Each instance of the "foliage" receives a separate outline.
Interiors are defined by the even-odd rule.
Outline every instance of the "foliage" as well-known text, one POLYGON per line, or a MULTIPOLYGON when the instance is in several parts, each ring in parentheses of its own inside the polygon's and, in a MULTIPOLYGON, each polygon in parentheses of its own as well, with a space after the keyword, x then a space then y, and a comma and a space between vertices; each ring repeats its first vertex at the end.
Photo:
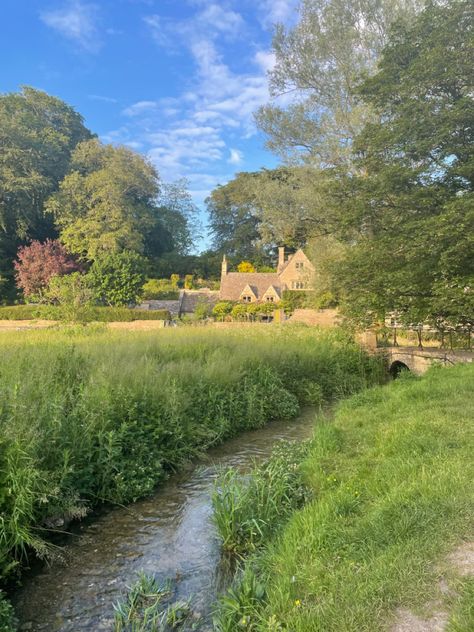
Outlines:
POLYGON ((217 319, 223 321, 232 311, 233 307, 233 303, 229 301, 220 301, 213 307, 212 311, 212 315, 217 319))
POLYGON ((399 24, 383 52, 378 72, 360 87, 361 96, 379 113, 378 122, 367 124, 355 145, 360 176, 341 179, 339 192, 334 196, 334 203, 338 205, 340 222, 352 241, 343 258, 333 266, 336 282, 343 291, 346 313, 359 321, 383 319, 387 311, 396 311, 405 323, 418 323, 427 319, 465 325, 472 328, 474 308, 474 265, 472 255, 474 243, 473 138, 474 104, 472 98, 473 80, 471 58, 474 53, 472 36, 473 16, 471 3, 466 0, 456 0, 450 4, 430 5, 409 25, 399 24))
POLYGON ((96 139, 80 143, 72 154, 70 171, 61 182, 59 190, 50 197, 46 204, 46 210, 51 213, 60 232, 60 239, 69 251, 87 260, 94 260, 104 253, 117 253, 127 250, 144 254, 146 237, 157 229, 158 213, 155 203, 159 190, 158 175, 153 166, 140 155, 127 148, 104 145, 96 139))
POLYGON ((140 299, 145 279, 144 270, 144 261, 142 257, 133 251, 123 251, 119 253, 103 254, 95 260, 88 273, 88 280, 98 301, 107 305, 116 306, 123 306, 137 303, 140 299))
MULTIPOLYGON (((248 566, 265 588, 265 595, 258 600, 247 594, 241 615, 247 616, 248 630, 290 629, 296 632, 306 632, 311 629, 347 632, 381 629, 391 625, 396 609, 414 610, 428 603, 433 603, 439 580, 439 562, 460 543, 471 539, 474 514, 471 455, 474 448, 471 427, 473 413, 472 388, 474 366, 466 364, 447 369, 435 367, 421 379, 409 374, 386 386, 370 389, 347 400, 338 407, 333 422, 317 424, 309 455, 303 465, 304 478, 315 498, 295 513, 275 539, 269 541, 259 557, 251 559, 248 566)), ((466 586, 464 596, 455 605, 451 621, 469 621, 468 598, 469 590, 466 586)), ((239 613, 236 608, 232 616, 237 620, 239 613)))
MULTIPOLYGON (((212 498, 213 510, 213 518, 224 550, 241 555, 254 551, 265 543, 291 514, 295 510, 308 500, 308 490, 303 481, 300 466, 309 449, 309 443, 280 442, 274 449, 270 458, 263 464, 254 466, 251 472, 243 476, 236 470, 232 468, 223 473, 217 480, 212 498)), ((294 408, 298 403, 288 400, 288 417, 294 416, 294 408)))
POLYGON ((177 300, 179 297, 179 292, 174 283, 173 285, 169 279, 156 279, 152 278, 147 280, 143 286, 141 291, 141 295, 144 300, 177 300))
POLYGON ((58 312, 63 320, 75 322, 85 322, 90 319, 89 310, 92 307, 94 299, 94 293, 90 286, 88 277, 78 272, 74 272, 64 276, 56 276, 52 277, 45 295, 45 299, 60 307, 58 312))
POLYGON ((34 240, 27 246, 20 247, 17 254, 17 259, 14 264, 15 269, 17 286, 21 289, 26 297, 37 299, 41 299, 47 287, 51 277, 65 275, 79 269, 78 265, 61 244, 56 240, 47 239, 44 243, 34 240))
POLYGON ((14 613, 13 608, 9 602, 5 599, 2 591, 0 591, 0 632, 14 632, 17 628, 17 622, 14 613))
POLYGON ((43 558, 49 554, 41 527, 49 518, 61 516, 65 521, 104 501, 126 503, 150 493, 170 470, 175 470, 207 448, 245 430, 258 427, 273 419, 295 415, 299 405, 308 403, 308 383, 317 383, 324 400, 348 394, 380 379, 380 362, 361 353, 359 347, 337 332, 322 333, 300 328, 264 326, 242 331, 188 329, 122 333, 85 328, 30 332, 13 332, 0 338, 2 362, 0 366, 0 422, 2 429, 0 444, 0 511, 3 532, 0 541, 0 577, 14 572, 35 552, 43 558))
POLYGON ((196 305, 193 316, 195 320, 205 320, 211 316, 212 312, 212 306, 208 301, 204 300, 199 300, 196 305))
MULTIPOLYGON (((137 320, 170 320, 170 315, 167 310, 144 310, 132 309, 121 307, 108 307, 94 306, 86 308, 84 316, 86 320, 90 322, 129 322, 137 320)), ((38 319, 58 321, 67 319, 62 307, 58 305, 20 305, 4 307, 0 307, 0 320, 34 320, 38 319)))
POLYGON ((237 269, 238 273, 252 273, 256 272, 255 268, 251 262, 247 261, 242 261, 238 264, 237 269))
POLYGON ((125 599, 114 605, 114 632, 165 632, 178 629, 184 624, 191 614, 188 602, 174 602, 167 605, 163 602, 170 597, 170 585, 159 585, 155 578, 140 572, 138 578, 129 589, 125 599))
POLYGON ((55 189, 68 170, 71 152, 79 142, 91 138, 91 134, 84 126, 82 116, 66 103, 39 90, 24 86, 19 93, 0 94, 0 276, 5 278, 4 292, 13 285, 13 262, 19 246, 30 240, 43 240, 57 236, 50 218, 44 215, 44 202, 55 189))
POLYGON ((255 187, 254 183, 255 173, 238 173, 236 177, 224 186, 218 186, 205 201, 209 217, 209 224, 213 240, 213 247, 215 251, 237 260, 253 260, 256 264, 271 264, 270 251, 260 244, 260 213, 255 197, 255 187))
POLYGON ((170 234, 172 251, 182 256, 188 254, 195 240, 199 235, 200 226, 197 217, 197 209, 187 188, 188 184, 185 178, 172 183, 162 183, 160 189, 158 201, 160 224, 165 227, 170 234))
POLYGON ((286 108, 274 103, 264 106, 257 112, 257 123, 268 137, 267 146, 291 163, 301 160, 323 168, 351 163, 351 141, 371 115, 371 108, 359 101, 354 93, 361 73, 373 72, 391 24, 398 19, 410 21, 420 3, 416 0, 303 0, 299 8, 299 21, 288 30, 281 24, 277 26, 273 41, 273 49, 277 63, 270 73, 270 87, 272 95, 292 94, 293 98, 286 108))

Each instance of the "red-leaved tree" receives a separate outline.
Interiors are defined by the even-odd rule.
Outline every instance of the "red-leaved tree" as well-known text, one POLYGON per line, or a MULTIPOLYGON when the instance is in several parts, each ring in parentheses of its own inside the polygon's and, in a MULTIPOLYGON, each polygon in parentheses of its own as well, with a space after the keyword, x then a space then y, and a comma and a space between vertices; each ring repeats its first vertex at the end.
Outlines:
POLYGON ((17 259, 14 264, 15 268, 16 283, 26 297, 41 299, 46 288, 51 278, 57 275, 64 275, 80 269, 79 265, 65 249, 59 241, 49 239, 42 243, 36 240, 18 250, 17 259))

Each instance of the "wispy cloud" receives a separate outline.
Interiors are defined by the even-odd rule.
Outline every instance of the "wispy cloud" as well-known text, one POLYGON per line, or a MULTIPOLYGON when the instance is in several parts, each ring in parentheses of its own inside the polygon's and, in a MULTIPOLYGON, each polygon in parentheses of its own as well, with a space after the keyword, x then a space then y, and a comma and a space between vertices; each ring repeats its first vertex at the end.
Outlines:
POLYGON ((122 128, 104 137, 106 141, 128 143, 138 142, 142 144, 164 178, 174 180, 180 177, 186 177, 195 196, 202 200, 217 184, 228 181, 236 167, 245 164, 244 149, 246 141, 256 133, 253 116, 256 109, 270 99, 267 74, 275 64, 274 54, 267 50, 252 46, 250 32, 241 15, 226 4, 208 0, 193 0, 192 4, 198 8, 192 17, 174 21, 157 14, 148 15, 143 19, 156 43, 168 53, 186 55, 191 59, 194 69, 184 90, 174 98, 140 101, 130 104, 122 112, 126 120, 122 128), (245 71, 237 71, 226 60, 225 55, 236 38, 248 38, 249 50, 245 71))
POLYGON ((243 152, 237 149, 231 148, 230 151, 230 155, 227 161, 230 164, 236 165, 240 164, 243 160, 243 152))
POLYGON ((295 21, 297 9, 300 3, 300 0, 263 0, 260 4, 262 24, 267 28, 271 28, 275 23, 291 23, 295 21))
POLYGON ((97 101, 114 104, 117 103, 117 99, 111 97, 100 95, 93 94, 89 94, 88 97, 90 100, 97 101))
POLYGON ((71 0, 68 4, 60 8, 53 10, 41 12, 40 17, 45 24, 56 31, 65 38, 73 42, 83 50, 92 53, 96 53, 100 48, 102 43, 97 25, 98 13, 98 7, 94 4, 89 4, 83 3, 79 0, 71 0))

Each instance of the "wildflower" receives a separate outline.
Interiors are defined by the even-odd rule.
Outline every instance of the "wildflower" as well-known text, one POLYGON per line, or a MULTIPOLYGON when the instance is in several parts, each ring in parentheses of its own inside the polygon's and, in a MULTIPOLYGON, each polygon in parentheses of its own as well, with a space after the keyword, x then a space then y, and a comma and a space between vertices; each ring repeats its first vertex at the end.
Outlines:
POLYGON ((296 599, 294 603, 296 607, 302 606, 301 605, 301 601, 298 599, 296 599))

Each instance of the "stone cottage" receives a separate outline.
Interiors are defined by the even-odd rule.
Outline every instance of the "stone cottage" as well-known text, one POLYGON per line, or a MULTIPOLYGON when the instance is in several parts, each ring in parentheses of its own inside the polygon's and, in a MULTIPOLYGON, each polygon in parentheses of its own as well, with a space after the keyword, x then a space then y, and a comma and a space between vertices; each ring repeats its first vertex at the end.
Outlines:
POLYGON ((279 303, 285 290, 312 290, 311 284, 314 271, 314 267, 301 249, 289 256, 285 256, 285 249, 280 246, 277 271, 273 273, 248 273, 228 272, 228 265, 225 255, 222 262, 220 293, 220 300, 239 301, 244 303, 265 302, 279 303))

